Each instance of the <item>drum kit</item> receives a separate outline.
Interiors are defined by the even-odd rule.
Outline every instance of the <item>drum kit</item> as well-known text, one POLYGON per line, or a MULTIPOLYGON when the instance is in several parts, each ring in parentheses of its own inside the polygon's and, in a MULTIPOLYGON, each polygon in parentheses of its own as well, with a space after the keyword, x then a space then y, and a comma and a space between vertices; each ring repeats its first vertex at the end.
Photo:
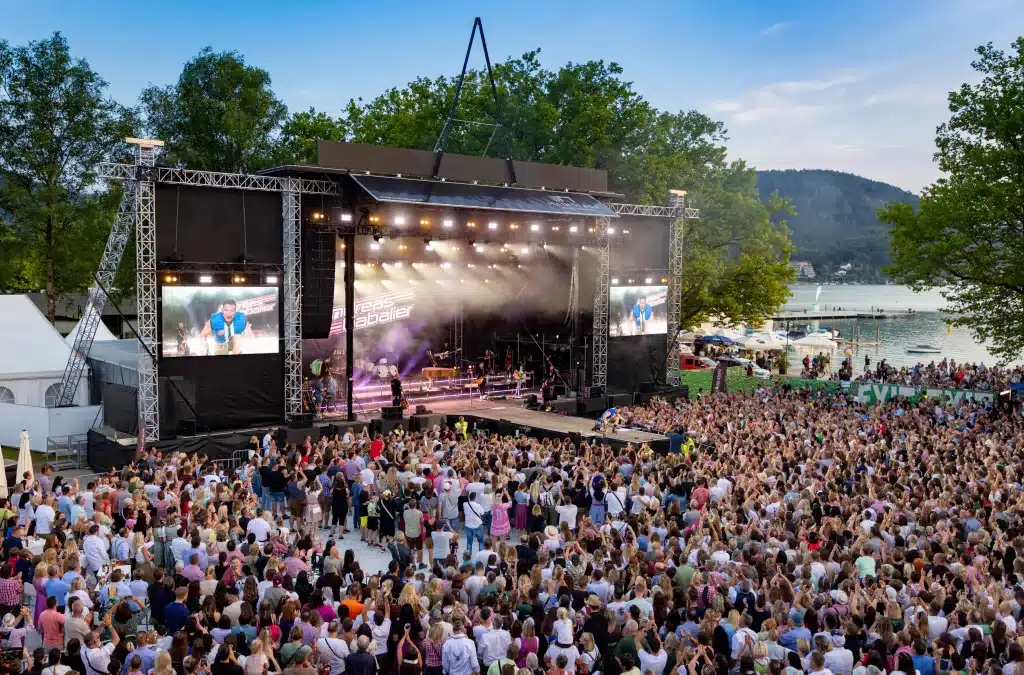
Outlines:
POLYGON ((389 380, 398 376, 399 372, 397 365, 389 364, 387 358, 381 358, 376 362, 365 360, 357 360, 353 362, 354 367, 369 373, 375 377, 384 380, 389 380))

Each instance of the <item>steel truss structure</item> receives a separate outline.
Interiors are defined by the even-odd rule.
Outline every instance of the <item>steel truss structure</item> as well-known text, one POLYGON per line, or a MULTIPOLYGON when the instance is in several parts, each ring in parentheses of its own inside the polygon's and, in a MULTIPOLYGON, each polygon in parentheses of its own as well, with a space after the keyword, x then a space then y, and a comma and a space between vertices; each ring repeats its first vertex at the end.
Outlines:
POLYGON ((460 297, 455 308, 452 313, 449 328, 449 338, 447 350, 451 353, 453 363, 460 364, 464 356, 462 353, 463 346, 464 324, 464 315, 463 304, 460 297))
POLYGON ((598 217, 596 226, 599 242, 597 246, 598 256, 598 269, 595 287, 593 323, 592 387, 600 387, 606 394, 607 380, 607 347, 609 327, 610 253, 610 242, 607 236, 607 230, 610 224, 610 217, 598 217))
POLYGON ((158 348, 155 198, 156 183, 261 191, 276 191, 282 194, 285 339, 285 416, 289 419, 302 413, 301 394, 301 195, 338 195, 337 184, 331 180, 262 176, 190 170, 155 166, 156 148, 163 145, 162 141, 125 139, 137 146, 135 164, 102 163, 97 166, 97 178, 124 181, 124 191, 83 316, 62 380, 57 405, 72 405, 107 299, 107 290, 111 287, 128 241, 134 228, 136 243, 137 330, 139 341, 139 389, 140 437, 154 440, 159 438, 158 366, 155 357, 158 348))
MULTIPOLYGON (((666 376, 668 383, 674 386, 678 385, 680 377, 678 335, 681 304, 683 261, 686 227, 686 221, 700 219, 699 209, 686 207, 683 195, 673 193, 671 205, 662 206, 621 203, 611 203, 605 204, 617 215, 672 218, 670 229, 667 316, 666 376)), ((604 389, 607 385, 607 346, 609 321, 610 261, 610 239, 607 235, 609 218, 599 218, 597 226, 598 244, 598 270, 595 291, 593 324, 592 385, 604 389)))
POLYGON ((290 419, 302 414, 302 329, 301 316, 302 296, 301 271, 301 180, 297 178, 285 178, 282 192, 283 256, 285 270, 283 283, 284 301, 285 389, 285 408, 286 418, 290 419))

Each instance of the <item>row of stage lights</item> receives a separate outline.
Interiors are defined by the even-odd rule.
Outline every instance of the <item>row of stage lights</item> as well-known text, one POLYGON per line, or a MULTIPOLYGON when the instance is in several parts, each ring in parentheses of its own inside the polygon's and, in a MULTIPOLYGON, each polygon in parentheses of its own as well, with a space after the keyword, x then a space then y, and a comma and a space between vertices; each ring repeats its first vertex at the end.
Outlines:
MULTIPOLYGON (((501 251, 512 253, 517 246, 521 255, 526 255, 530 253, 531 245, 525 245, 509 244, 505 243, 500 246, 501 251)), ((380 251, 385 242, 382 235, 373 235, 374 240, 370 245, 370 249, 374 251, 380 251)), ((477 243, 471 240, 467 243, 476 253, 483 253, 487 251, 487 244, 477 243)), ((436 242, 428 238, 424 238, 424 250, 429 252, 437 249, 436 242)), ((405 243, 401 243, 396 247, 400 251, 405 251, 410 247, 405 243)), ((456 252, 460 251, 460 247, 456 245, 449 248, 450 251, 456 252)), ((538 245, 547 251, 548 243, 543 243, 538 245)), ((586 245, 579 247, 583 250, 586 250, 586 245)))
MULTIPOLYGON (((655 277, 646 277, 641 280, 646 285, 650 285, 655 282, 655 277)), ((640 279, 629 278, 625 280, 628 285, 631 285, 640 281, 640 279)), ((610 280, 612 285, 620 285, 620 279, 614 277, 610 280)), ((659 283, 666 284, 669 280, 665 277, 661 277, 659 283)))
MULTIPOLYGON (((250 282, 250 278, 243 274, 236 273, 231 275, 231 283, 237 285, 244 285, 250 283, 260 283, 259 275, 250 282)), ((181 275, 176 273, 168 273, 163 276, 163 280, 165 284, 175 284, 183 282, 181 275)), ((213 284, 215 280, 214 275, 208 274, 201 274, 197 276, 198 283, 205 285, 213 284)), ((262 283, 266 285, 273 285, 277 284, 279 279, 278 275, 266 275, 262 277, 262 283)))
MULTIPOLYGON (((538 233, 548 231, 558 233, 563 229, 570 234, 580 234, 584 232, 591 234, 597 234, 597 228, 593 226, 587 227, 576 225, 552 225, 547 229, 543 223, 532 223, 520 225, 516 222, 510 222, 507 230, 515 232, 526 226, 529 232, 538 233)), ((501 231, 501 224, 497 221, 489 221, 485 224, 472 220, 465 221, 465 227, 470 230, 486 230, 492 232, 501 231)), ((396 215, 391 218, 390 226, 405 227, 409 223, 404 215, 396 215)), ((380 215, 374 214, 367 217, 370 225, 380 226, 385 224, 380 215)), ((454 219, 447 218, 440 221, 442 229, 453 229, 457 226, 454 219)), ((430 228, 434 223, 433 219, 422 216, 419 220, 419 227, 430 228)), ((610 226, 606 228, 606 235, 615 235, 619 232, 614 226, 610 226)), ((314 221, 322 221, 325 215, 315 211, 312 215, 314 221)), ((352 214, 345 213, 341 215, 342 222, 352 222, 352 214)), ((626 235, 630 234, 630 229, 622 229, 621 234, 626 235)))

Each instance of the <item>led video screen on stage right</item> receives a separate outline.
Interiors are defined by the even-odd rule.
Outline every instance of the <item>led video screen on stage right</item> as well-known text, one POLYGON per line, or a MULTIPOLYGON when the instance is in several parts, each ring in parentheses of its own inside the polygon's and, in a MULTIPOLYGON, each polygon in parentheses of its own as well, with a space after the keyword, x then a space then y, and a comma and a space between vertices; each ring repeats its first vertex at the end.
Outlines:
POLYGON ((611 337, 639 336, 644 335, 663 335, 667 333, 667 297, 668 287, 663 285, 653 286, 617 286, 611 286, 609 310, 609 333, 611 337))

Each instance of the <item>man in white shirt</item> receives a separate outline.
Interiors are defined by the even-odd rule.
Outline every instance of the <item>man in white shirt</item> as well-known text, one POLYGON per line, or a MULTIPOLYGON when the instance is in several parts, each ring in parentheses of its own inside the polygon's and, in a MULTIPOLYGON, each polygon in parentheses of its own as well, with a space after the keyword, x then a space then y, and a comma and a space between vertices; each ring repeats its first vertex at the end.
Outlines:
POLYGON ((327 630, 327 636, 316 640, 317 650, 321 659, 325 657, 329 660, 331 668, 330 675, 340 675, 345 672, 345 659, 350 653, 348 644, 338 636, 338 621, 330 621, 327 630))
POLYGON ((89 534, 83 539, 83 553, 85 560, 85 568, 88 574, 91 574, 94 579, 96 575, 103 566, 110 564, 110 559, 108 553, 106 540, 102 538, 98 535, 98 526, 92 525, 89 530, 89 534))
MULTIPOLYGON (((85 669, 84 675, 106 675, 112 654, 119 644, 120 639, 117 631, 111 631, 111 642, 101 646, 99 632, 93 631, 89 635, 80 652, 85 669)), ((110 623, 109 614, 104 624, 109 627, 110 623)))
POLYGON ((500 615, 494 615, 491 621, 491 627, 483 632, 478 641, 480 649, 480 660, 485 668, 489 668, 493 662, 504 657, 508 648, 512 641, 510 633, 503 628, 503 622, 500 615))
POLYGON ((467 539, 467 546, 466 550, 472 553, 473 544, 474 540, 478 541, 479 550, 483 548, 484 544, 483 521, 482 519, 485 512, 485 508, 476 501, 476 493, 470 492, 468 501, 463 504, 463 509, 465 521, 465 527, 467 539))
POLYGON ((51 534, 53 521, 55 520, 56 513, 53 507, 53 499, 52 495, 46 495, 43 499, 42 503, 35 509, 35 519, 36 527, 35 531, 37 535, 47 535, 51 534))
POLYGON ((272 526, 262 517, 264 511, 260 508, 256 509, 256 517, 250 520, 247 526, 247 534, 252 532, 256 537, 256 541, 261 544, 266 542, 269 538, 270 534, 272 530, 272 526))
POLYGON ((180 562, 184 563, 184 556, 185 552, 190 546, 190 542, 183 537, 184 532, 184 528, 179 528, 175 537, 170 544, 171 551, 175 562, 180 562))
POLYGON ((478 595, 480 591, 486 583, 486 578, 484 574, 484 565, 478 561, 475 566, 475 574, 464 581, 464 587, 469 598, 470 606, 474 606, 478 595))
MULTIPOLYGON (((478 657, 472 641, 466 636, 464 619, 458 618, 453 623, 454 633, 450 639, 445 642, 442 651, 442 670, 444 675, 479 675, 480 669, 478 657)), ((98 675, 90 673, 86 675, 98 675)))

